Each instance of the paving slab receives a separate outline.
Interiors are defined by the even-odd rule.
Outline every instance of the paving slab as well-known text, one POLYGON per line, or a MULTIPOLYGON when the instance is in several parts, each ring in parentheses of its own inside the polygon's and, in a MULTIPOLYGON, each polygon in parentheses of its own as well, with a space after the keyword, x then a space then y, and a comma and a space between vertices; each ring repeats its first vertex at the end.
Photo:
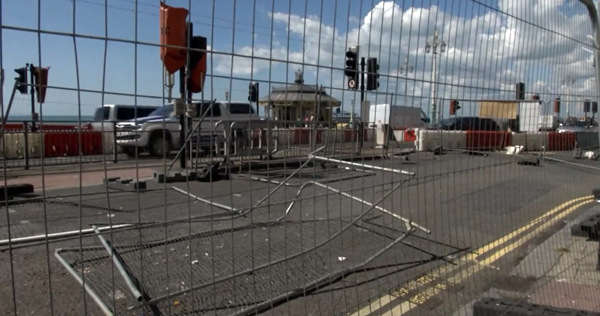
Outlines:
POLYGON ((555 281, 549 281, 543 285, 530 295, 529 302, 536 304, 551 306, 561 308, 567 308, 577 310, 582 310, 594 312, 600 312, 600 286, 596 285, 588 285, 572 283, 565 281, 561 282, 555 281))
MULTIPOLYGON (((567 222, 565 226, 535 248, 512 269, 506 279, 511 277, 516 279, 527 280, 533 283, 528 285, 522 280, 523 289, 514 289, 508 290, 493 288, 481 295, 483 297, 521 299, 534 304, 594 312, 600 312, 600 271, 596 270, 598 243, 588 241, 584 238, 571 236, 571 227, 593 214, 600 213, 600 206, 594 206, 573 219, 567 222)), ((477 298, 454 312, 452 316, 473 316, 473 305, 477 298)))
POLYGON ((571 227, 592 215, 600 213, 600 206, 596 206, 591 208, 573 220, 568 222, 566 226, 540 245, 534 250, 511 271, 511 275, 523 277, 548 278, 592 285, 600 285, 600 271, 595 270, 595 255, 598 249, 598 242, 589 242, 584 238, 571 236, 571 227), (587 261, 594 258, 592 266, 587 261))

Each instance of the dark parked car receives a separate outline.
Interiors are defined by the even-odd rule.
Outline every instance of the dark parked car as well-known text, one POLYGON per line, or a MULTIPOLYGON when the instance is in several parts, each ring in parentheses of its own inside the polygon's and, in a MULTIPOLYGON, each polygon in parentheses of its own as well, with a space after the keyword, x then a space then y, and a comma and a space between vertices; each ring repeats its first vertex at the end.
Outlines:
POLYGON ((487 118, 471 117, 456 117, 442 120, 439 125, 439 129, 445 130, 466 131, 498 131, 501 129, 496 122, 492 119, 487 118))
POLYGON ((571 117, 564 121, 560 123, 560 126, 555 130, 559 133, 570 132, 598 132, 598 126, 597 122, 593 121, 591 118, 586 121, 578 119, 571 117))

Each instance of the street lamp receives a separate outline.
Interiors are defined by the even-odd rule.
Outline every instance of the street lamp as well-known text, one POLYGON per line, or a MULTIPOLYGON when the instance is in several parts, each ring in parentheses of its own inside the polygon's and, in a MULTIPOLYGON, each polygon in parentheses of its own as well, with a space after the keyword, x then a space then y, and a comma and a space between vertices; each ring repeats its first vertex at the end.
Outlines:
POLYGON ((570 75, 568 75, 563 81, 562 79, 562 84, 566 86, 567 88, 566 117, 567 119, 570 115, 570 107, 572 100, 571 90, 576 81, 574 77, 570 75))
POLYGON ((408 80, 407 78, 408 74, 413 72, 414 71, 414 67, 411 65, 409 65, 408 58, 406 56, 403 66, 400 66, 399 71, 400 74, 402 74, 406 73, 405 83, 404 96, 404 106, 407 106, 407 84, 408 80))
POLYGON ((437 114, 436 95, 437 69, 437 56, 438 52, 442 53, 446 51, 447 45, 444 41, 439 38, 437 29, 435 29, 433 39, 427 42, 425 48, 426 53, 431 53, 433 54, 431 84, 432 84, 431 95, 431 111, 430 109, 431 120, 433 124, 437 124, 438 112, 437 114))

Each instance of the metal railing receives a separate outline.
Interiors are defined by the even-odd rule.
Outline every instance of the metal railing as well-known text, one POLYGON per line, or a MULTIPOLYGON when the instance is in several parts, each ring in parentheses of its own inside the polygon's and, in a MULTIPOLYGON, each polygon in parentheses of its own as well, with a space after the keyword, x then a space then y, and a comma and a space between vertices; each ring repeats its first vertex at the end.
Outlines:
MULTIPOLYGON (((143 159, 149 161, 163 159, 164 152, 153 152, 153 136, 163 136, 161 127, 154 131, 137 130, 133 128, 119 128, 116 123, 111 123, 112 128, 101 131, 91 129, 85 125, 81 129, 68 122, 46 122, 42 125, 43 133, 39 130, 32 131, 30 122, 9 123, 4 133, 3 165, 7 168, 22 168, 39 167, 43 164, 48 165, 72 165, 80 163, 125 162, 137 159, 143 159)), ((363 142, 357 142, 360 137, 358 129, 346 128, 318 128, 314 138, 312 129, 299 122, 288 122, 299 126, 290 128, 280 128, 272 131, 271 137, 276 147, 270 156, 274 158, 298 158, 306 156, 315 141, 318 146, 328 142, 336 145, 339 150, 343 148, 360 152, 360 147, 366 143, 369 148, 373 143, 373 128, 362 132, 363 142), (282 151, 275 156, 280 147, 282 151)), ((248 150, 266 147, 267 141, 266 132, 262 129, 253 129, 231 141, 232 156, 248 159, 261 159, 262 154, 243 154, 248 150)), ((209 157, 211 152, 220 156, 224 156, 225 139, 222 132, 203 132, 193 134, 200 137, 200 146, 196 147, 197 137, 193 136, 191 141, 194 145, 194 157, 209 157)), ((179 131, 167 130, 165 135, 169 141, 167 156, 171 157, 181 147, 179 143, 174 143, 170 137, 179 131)))

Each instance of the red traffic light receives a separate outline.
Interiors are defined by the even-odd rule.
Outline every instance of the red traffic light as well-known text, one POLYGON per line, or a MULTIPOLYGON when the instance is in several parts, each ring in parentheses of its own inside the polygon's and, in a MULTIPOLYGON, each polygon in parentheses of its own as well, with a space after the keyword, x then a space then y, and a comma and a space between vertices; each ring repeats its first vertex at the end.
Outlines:
POLYGON ((159 16, 160 22, 160 56, 167 71, 171 74, 177 71, 185 65, 187 56, 187 30, 186 19, 189 12, 186 8, 178 8, 169 6, 161 2, 160 5, 160 12, 159 16), (168 46, 178 46, 176 47, 166 47, 168 46))
POLYGON ((40 67, 33 67, 33 74, 35 83, 35 87, 37 94, 37 103, 44 103, 45 99, 46 92, 48 80, 49 67, 44 68, 40 67))

